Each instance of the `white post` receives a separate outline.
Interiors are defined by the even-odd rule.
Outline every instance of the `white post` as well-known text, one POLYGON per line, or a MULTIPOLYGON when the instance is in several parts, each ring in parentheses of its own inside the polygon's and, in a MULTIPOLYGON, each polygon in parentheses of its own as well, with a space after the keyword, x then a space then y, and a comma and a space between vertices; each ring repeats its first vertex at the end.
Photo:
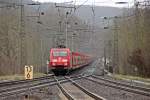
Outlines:
POLYGON ((47 63, 46 61, 47 65, 46 69, 47 71, 47 75, 49 72, 49 61, 47 59, 47 63))

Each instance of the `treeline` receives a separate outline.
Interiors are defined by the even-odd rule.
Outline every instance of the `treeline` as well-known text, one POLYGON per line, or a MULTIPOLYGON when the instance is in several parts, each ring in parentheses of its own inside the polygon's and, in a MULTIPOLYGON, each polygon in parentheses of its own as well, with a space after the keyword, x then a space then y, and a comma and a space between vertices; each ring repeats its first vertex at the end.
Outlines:
MULTIPOLYGON (((55 4, 49 4, 35 5, 31 5, 29 4, 34 3, 30 0, 23 0, 23 4, 25 4, 24 6, 20 6, 21 0, 0 0, 0 75, 17 74, 24 73, 24 66, 27 65, 33 65, 34 67, 34 71, 37 72, 45 72, 46 70, 46 62, 49 58, 49 52, 50 48, 54 47, 63 40, 62 43, 64 43, 64 39, 63 38, 65 35, 65 28, 66 24, 65 19, 65 12, 68 12, 63 9, 59 9, 55 7, 55 4), (40 17, 37 16, 40 14, 40 17), (39 12, 38 8, 40 8, 39 12)), ((78 25, 78 26, 82 27, 83 25, 81 20, 74 16, 70 15, 71 16, 68 20, 71 27, 71 28, 75 29, 73 28, 78 25), (77 25, 74 24, 77 23, 77 25)), ((68 30, 68 37, 69 37, 68 41, 71 41, 71 37, 74 30, 68 30)), ((68 46, 71 47, 72 42, 68 42, 68 46)), ((80 34, 78 34, 78 38, 77 43, 79 40, 80 34)), ((74 44, 76 47, 76 40, 74 44)))
POLYGON ((150 27, 149 29, 150 23, 150 7, 145 5, 145 6, 134 8, 133 8, 131 12, 130 8, 128 11, 130 10, 130 14, 129 12, 127 13, 125 12, 122 18, 119 19, 119 25, 118 23, 119 29, 119 36, 118 34, 119 41, 118 39, 119 47, 119 66, 118 64, 119 73, 123 74, 127 74, 139 76, 146 77, 150 77, 150 27))
POLYGON ((21 0, 1 0, 0 3, 1 8, 0 9, 0 75, 16 74, 23 73, 24 65, 31 65, 35 66, 35 68, 36 72, 38 69, 41 70, 40 66, 44 65, 45 58, 43 61, 41 61, 41 49, 39 33, 37 31, 36 25, 36 21, 34 20, 31 22, 27 21, 25 17, 25 13, 27 10, 24 6, 22 10, 20 5, 19 7, 20 1, 21 0), (22 16, 21 17, 21 12, 24 15, 22 16), (24 57, 21 56, 24 55, 24 57), (23 37, 22 35, 23 33, 23 37), (23 48, 22 46, 23 44, 23 48))

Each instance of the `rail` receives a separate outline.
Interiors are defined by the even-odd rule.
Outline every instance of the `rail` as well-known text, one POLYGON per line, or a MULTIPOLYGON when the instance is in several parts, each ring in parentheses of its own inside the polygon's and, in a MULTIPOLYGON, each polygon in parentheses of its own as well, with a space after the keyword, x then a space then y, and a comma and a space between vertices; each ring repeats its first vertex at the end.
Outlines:
POLYGON ((67 79, 74 85, 84 92, 85 93, 96 100, 106 100, 106 99, 100 96, 89 91, 85 88, 80 85, 74 81, 69 77, 64 77, 67 79))
MULTIPOLYGON (((10 88, 9 87, 4 89, 0 90, 0 97, 5 97, 12 96, 12 95, 24 93, 30 90, 38 89, 41 88, 50 86, 57 85, 57 82, 54 80, 47 80, 46 78, 47 81, 42 82, 39 80, 41 82, 32 84, 27 84, 23 86, 18 86, 10 88)), ((75 76, 70 77, 74 80, 78 80, 82 78, 88 77, 88 75, 86 76, 79 75, 77 76, 79 77, 75 76)), ((58 79, 60 83, 64 83, 69 81, 63 78, 59 78, 61 79, 58 79)))
POLYGON ((92 78, 88 78, 90 77, 86 78, 86 79, 101 85, 103 85, 114 88, 119 89, 130 92, 142 95, 149 96, 150 96, 150 92, 148 91, 141 90, 139 89, 134 88, 136 87, 130 86, 116 82, 109 80, 108 82, 108 79, 104 80, 106 79, 97 78, 99 77, 92 76, 92 78), (94 78, 104 81, 105 82, 101 82, 97 80, 93 79, 94 78))

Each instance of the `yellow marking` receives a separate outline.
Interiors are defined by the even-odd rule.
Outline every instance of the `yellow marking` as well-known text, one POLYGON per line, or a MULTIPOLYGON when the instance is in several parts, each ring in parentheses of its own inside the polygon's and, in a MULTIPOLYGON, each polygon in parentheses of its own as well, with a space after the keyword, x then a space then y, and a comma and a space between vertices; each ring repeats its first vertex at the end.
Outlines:
POLYGON ((33 66, 25 66, 25 79, 33 79, 33 66))

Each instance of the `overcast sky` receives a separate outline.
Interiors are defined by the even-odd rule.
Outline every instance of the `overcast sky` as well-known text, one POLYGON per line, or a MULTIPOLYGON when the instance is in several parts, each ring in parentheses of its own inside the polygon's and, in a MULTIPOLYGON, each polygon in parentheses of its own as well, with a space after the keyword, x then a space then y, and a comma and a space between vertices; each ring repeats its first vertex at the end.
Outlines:
POLYGON ((106 6, 121 7, 128 7, 133 5, 134 4, 134 0, 34 0, 32 1, 46 2, 54 2, 59 3, 68 2, 72 2, 69 4, 74 4, 79 5, 85 3, 85 5, 90 5, 94 4, 98 6, 106 6), (127 4, 115 4, 115 2, 130 2, 127 4))

